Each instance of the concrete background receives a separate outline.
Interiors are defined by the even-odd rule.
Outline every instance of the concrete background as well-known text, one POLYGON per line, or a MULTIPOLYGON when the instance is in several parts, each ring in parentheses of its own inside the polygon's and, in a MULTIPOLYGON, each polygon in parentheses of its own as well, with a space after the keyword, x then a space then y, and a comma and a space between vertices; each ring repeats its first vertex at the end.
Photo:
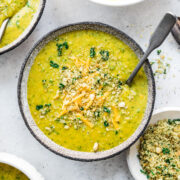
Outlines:
MULTIPOLYGON (((129 172, 126 161, 126 152, 123 153, 113 158, 104 161, 87 163, 83 162, 78 162, 66 159, 56 155, 46 149, 34 139, 25 125, 19 111, 17 100, 17 82, 21 66, 27 54, 31 48, 38 39, 51 30, 59 26, 74 22, 87 21, 97 21, 106 23, 114 26, 125 32, 133 38, 145 49, 151 34, 165 12, 170 11, 180 16, 180 0, 146 0, 143 3, 129 7, 117 8, 101 6, 92 3, 87 0, 47 0, 45 11, 36 29, 28 39, 16 49, 1 56, 0 57, 0 151, 12 153, 23 158, 35 166, 40 173, 48 180, 105 180, 124 180, 133 179, 129 172)), ((160 78, 156 77, 157 91, 157 96, 155 108, 158 108, 170 106, 180 106, 180 48, 170 34, 166 41, 160 48, 165 56, 164 61, 170 64, 170 68, 167 72, 166 76, 160 75, 160 78)), ((155 51, 150 57, 151 62, 157 59, 157 54, 155 51)), ((153 66, 155 72, 156 67, 153 66)))

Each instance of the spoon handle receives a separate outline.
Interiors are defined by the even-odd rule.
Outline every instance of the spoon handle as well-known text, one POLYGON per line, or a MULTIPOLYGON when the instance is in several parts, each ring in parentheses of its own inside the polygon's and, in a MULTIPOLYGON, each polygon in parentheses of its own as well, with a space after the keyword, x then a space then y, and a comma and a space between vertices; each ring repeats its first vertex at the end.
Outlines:
POLYGON ((0 43, 1 41, 3 36, 6 28, 9 21, 9 17, 8 19, 4 20, 0 28, 0 43))
POLYGON ((144 55, 133 72, 132 73, 126 83, 129 85, 130 85, 132 81, 144 63, 147 59, 147 58, 152 51, 161 45, 172 29, 176 21, 176 16, 170 13, 166 13, 165 15, 158 26, 155 31, 152 35, 150 40, 148 48, 145 53, 144 55))

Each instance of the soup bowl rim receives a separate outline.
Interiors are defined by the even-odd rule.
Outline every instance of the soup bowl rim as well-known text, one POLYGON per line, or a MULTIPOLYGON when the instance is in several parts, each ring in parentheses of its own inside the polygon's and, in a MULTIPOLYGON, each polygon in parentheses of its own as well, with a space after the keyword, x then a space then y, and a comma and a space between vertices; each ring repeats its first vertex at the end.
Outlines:
MULTIPOLYGON (((151 102, 148 101, 149 106, 146 108, 147 112, 148 112, 145 119, 145 115, 142 121, 134 133, 125 141, 119 145, 111 149, 95 153, 89 152, 84 152, 71 150, 63 147, 50 140, 38 127, 30 114, 29 107, 27 99, 27 81, 29 74, 30 66, 29 64, 30 58, 34 59, 32 54, 35 53, 39 46, 40 46, 49 38, 51 40, 56 37, 55 34, 63 31, 63 30, 67 31, 63 33, 74 31, 73 28, 82 27, 82 29, 91 28, 96 28, 93 26, 96 26, 104 32, 107 30, 117 33, 117 35, 121 36, 134 45, 136 49, 143 57, 143 51, 139 45, 131 38, 126 34, 118 29, 106 24, 98 22, 81 22, 79 23, 75 23, 62 26, 48 33, 44 36, 36 43, 28 54, 21 68, 18 83, 17 94, 18 92, 18 102, 21 114, 23 118, 26 125, 30 131, 33 136, 44 146, 48 149, 56 154, 70 159, 82 161, 92 161, 103 160, 114 156, 120 153, 128 148, 136 142, 146 128, 150 120, 154 107, 156 90, 155 89, 155 83, 153 74, 149 60, 145 64, 148 74, 145 75, 149 78, 148 85, 148 99, 151 102), (26 115, 29 114, 29 117, 26 115), (149 94, 150 91, 150 96, 149 94)), ((41 49, 43 48, 38 48, 41 49)))

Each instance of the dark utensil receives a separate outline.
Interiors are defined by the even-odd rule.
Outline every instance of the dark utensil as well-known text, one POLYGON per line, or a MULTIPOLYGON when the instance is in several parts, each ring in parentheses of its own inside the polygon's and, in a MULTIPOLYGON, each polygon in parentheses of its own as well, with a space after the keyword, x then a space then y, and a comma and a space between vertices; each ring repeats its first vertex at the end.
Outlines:
POLYGON ((180 46, 180 17, 178 17, 176 23, 173 28, 172 31, 172 33, 175 39, 180 46))
POLYGON ((176 16, 170 13, 167 13, 163 18, 153 34, 152 34, 148 48, 145 53, 144 55, 135 69, 130 76, 126 83, 129 85, 130 85, 132 81, 144 63, 147 59, 147 58, 152 51, 161 45, 172 29, 176 21, 176 16))

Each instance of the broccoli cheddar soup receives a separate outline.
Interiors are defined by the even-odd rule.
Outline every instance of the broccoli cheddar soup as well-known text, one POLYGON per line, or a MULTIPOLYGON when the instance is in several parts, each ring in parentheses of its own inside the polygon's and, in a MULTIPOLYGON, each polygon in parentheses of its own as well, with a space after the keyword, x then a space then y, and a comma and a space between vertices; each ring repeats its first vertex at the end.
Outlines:
POLYGON ((26 177, 28 176, 26 176, 21 172, 15 168, 6 164, 0 163, 0 180, 26 180, 30 179, 26 177))
POLYGON ((44 46, 35 59, 30 71, 28 81, 28 102, 31 113, 37 125, 44 133, 48 137, 56 143, 66 148, 79 151, 90 152, 103 151, 114 147, 120 144, 129 138, 135 131, 139 125, 143 117, 146 108, 148 91, 147 79, 143 68, 137 75, 131 87, 125 84, 125 82, 137 64, 138 59, 135 53, 123 42, 111 35, 98 31, 86 30, 76 31, 64 34, 56 38, 44 46))
POLYGON ((1 26, 4 20, 8 18, 10 18, 10 20, 7 26, 7 28, 2 39, 0 43, 0 48, 6 46, 11 43, 19 37, 29 25, 31 22, 34 16, 34 15, 37 11, 39 4, 39 0, 0 0, 0 26, 1 26))

